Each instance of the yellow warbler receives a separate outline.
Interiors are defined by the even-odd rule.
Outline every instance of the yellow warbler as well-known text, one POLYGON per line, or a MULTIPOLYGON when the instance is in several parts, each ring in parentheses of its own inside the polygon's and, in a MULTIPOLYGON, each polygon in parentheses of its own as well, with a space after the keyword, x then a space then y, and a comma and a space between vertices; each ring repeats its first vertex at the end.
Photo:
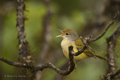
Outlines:
MULTIPOLYGON (((73 46, 73 52, 75 53, 79 51, 77 50, 81 50, 83 48, 84 44, 82 40, 78 35, 77 32, 73 31, 75 30, 70 29, 66 29, 64 30, 59 30, 63 33, 62 34, 55 37, 62 37, 63 39, 61 43, 61 46, 64 54, 69 60, 69 52, 68 48, 69 46, 73 46)), ((74 56, 74 59, 75 65, 77 61, 85 59, 91 57, 97 57, 101 59, 106 60, 104 57, 100 56, 93 51, 93 50, 88 47, 88 48, 85 49, 84 52, 83 52, 77 56, 74 56)))

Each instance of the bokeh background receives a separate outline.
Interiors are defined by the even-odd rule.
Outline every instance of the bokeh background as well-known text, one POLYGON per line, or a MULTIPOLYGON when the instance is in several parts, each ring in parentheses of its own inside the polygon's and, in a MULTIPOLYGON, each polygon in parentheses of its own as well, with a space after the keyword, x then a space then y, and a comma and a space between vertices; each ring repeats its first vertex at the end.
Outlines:
MULTIPOLYGON (((48 18, 48 26, 45 26, 45 17, 48 12, 48 8, 46 5, 45 1, 41 0, 27 0, 25 3, 26 7, 25 8, 25 19, 26 17, 25 26, 25 30, 26 38, 29 43, 32 54, 32 56, 36 65, 45 64, 43 63, 51 62, 56 66, 61 68, 62 69, 66 69, 68 65, 68 59, 63 55, 60 44, 62 39, 63 38, 56 38, 57 35, 62 34, 57 30, 59 29, 63 30, 64 29, 70 28, 78 32, 78 34, 84 38, 88 37, 90 35, 94 36, 93 37, 93 38, 99 35, 109 23, 115 15, 116 11, 120 9, 120 1, 118 0, 50 0, 49 5, 49 10, 50 8, 52 14, 50 18, 49 20, 48 18)), ((16 24, 16 0, 0 0, 0 55, 9 60, 17 62, 18 60, 18 46, 17 48, 18 42, 16 24)), ((50 69, 46 69, 41 72, 38 73, 37 77, 41 80, 101 80, 101 79, 106 72, 107 70, 107 62, 103 60, 92 58, 88 58, 90 59, 84 60, 79 62, 77 66, 77 70, 74 70, 71 74, 66 76, 62 76, 56 73, 54 70, 50 69)), ((14 80, 18 79, 19 80, 24 79, 24 75, 22 74, 21 69, 7 64, 1 61, 0 62, 0 80, 14 80)), ((94 51, 100 55, 106 57, 106 53, 107 49, 106 39, 116 30, 119 25, 120 27, 120 19, 118 19, 115 23, 102 38, 90 44, 94 51)), ((120 67, 120 36, 117 40, 117 44, 115 50, 115 57, 118 70, 120 67)))

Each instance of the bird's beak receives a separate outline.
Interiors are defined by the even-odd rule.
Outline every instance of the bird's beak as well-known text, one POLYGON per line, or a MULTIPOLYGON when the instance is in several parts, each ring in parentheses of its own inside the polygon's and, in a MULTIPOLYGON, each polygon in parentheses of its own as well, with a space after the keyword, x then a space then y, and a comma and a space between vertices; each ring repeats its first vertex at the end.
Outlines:
POLYGON ((55 37, 63 37, 63 31, 59 29, 58 29, 61 33, 62 31, 62 34, 55 37))
POLYGON ((61 35, 55 36, 58 37, 63 37, 62 33, 61 35))

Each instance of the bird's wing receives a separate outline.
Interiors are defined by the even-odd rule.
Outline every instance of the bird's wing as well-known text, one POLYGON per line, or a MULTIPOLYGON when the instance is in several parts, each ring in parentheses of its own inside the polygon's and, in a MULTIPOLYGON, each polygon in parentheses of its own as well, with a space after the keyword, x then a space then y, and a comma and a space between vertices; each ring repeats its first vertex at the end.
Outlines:
POLYGON ((84 43, 81 38, 78 38, 75 42, 76 47, 80 50, 83 48, 84 44, 84 43))
MULTIPOLYGON (((93 51, 91 47, 87 46, 87 47, 84 51, 83 53, 87 55, 89 57, 95 57, 96 58, 97 57, 101 59, 106 60, 105 58, 97 54, 93 51)), ((75 41, 76 47, 78 51, 82 49, 85 44, 81 38, 79 38, 79 39, 75 41)))
MULTIPOLYGON (((84 43, 82 39, 80 38, 76 40, 75 43, 78 50, 78 51, 82 49, 85 44, 84 43)), ((94 52, 92 50, 91 52, 91 47, 89 50, 89 47, 86 47, 88 48, 84 50, 84 52, 87 56, 92 57, 94 56, 94 52)))

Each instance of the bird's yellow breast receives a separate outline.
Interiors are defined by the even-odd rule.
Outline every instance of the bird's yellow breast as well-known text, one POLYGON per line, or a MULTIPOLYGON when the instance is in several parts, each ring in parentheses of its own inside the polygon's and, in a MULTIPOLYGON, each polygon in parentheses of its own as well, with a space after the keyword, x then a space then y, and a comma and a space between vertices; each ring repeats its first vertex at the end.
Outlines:
MULTIPOLYGON (((69 59, 69 52, 68 48, 69 46, 73 46, 73 50, 74 52, 78 52, 78 50, 77 49, 74 41, 64 40, 62 40, 61 45, 64 55, 69 59)), ((84 51, 83 53, 77 56, 74 56, 74 60, 77 61, 82 60, 88 57, 85 53, 84 55, 84 51)))

